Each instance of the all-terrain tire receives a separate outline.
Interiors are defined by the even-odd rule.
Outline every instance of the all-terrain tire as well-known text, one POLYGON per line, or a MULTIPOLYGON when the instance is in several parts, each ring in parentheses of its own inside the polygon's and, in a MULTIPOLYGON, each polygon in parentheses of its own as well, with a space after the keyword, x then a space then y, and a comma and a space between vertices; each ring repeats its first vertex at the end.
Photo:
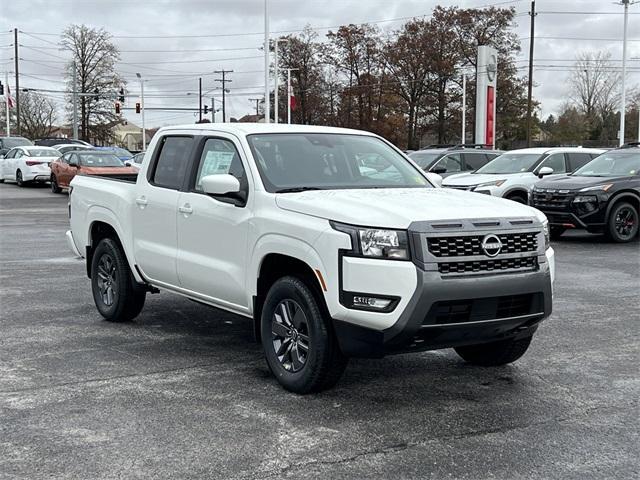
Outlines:
POLYGON ((331 319, 325 314, 311 288, 301 278, 286 276, 276 281, 268 291, 262 310, 261 319, 261 340, 269 368, 281 385, 287 390, 300 394, 323 391, 335 385, 345 370, 348 360, 341 352, 331 324, 331 319))
POLYGON ((134 319, 141 311, 145 303, 146 291, 136 284, 123 251, 119 243, 111 238, 105 238, 100 241, 93 254, 91 270, 91 282, 94 301, 99 312, 106 320, 114 322, 124 322, 134 319))

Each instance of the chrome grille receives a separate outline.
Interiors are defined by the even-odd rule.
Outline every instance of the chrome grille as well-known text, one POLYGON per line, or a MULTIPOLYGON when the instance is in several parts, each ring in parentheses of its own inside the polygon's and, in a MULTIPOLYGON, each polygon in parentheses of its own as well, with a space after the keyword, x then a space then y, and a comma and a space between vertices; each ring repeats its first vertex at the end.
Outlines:
MULTIPOLYGON (((430 253, 437 257, 450 257, 473 256, 485 255, 481 246, 484 235, 470 236, 430 237, 426 239, 430 253)), ((538 244, 536 232, 524 232, 520 233, 513 233, 497 234, 503 246, 501 252, 502 254, 515 253, 536 252, 538 244)))

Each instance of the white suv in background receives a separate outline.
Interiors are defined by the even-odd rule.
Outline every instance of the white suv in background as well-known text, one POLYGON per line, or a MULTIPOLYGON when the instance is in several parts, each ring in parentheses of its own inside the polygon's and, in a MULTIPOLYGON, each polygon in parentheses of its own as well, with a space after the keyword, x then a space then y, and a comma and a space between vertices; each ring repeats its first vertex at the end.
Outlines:
POLYGON ((529 193, 535 183, 545 176, 565 174, 576 170, 606 151, 601 149, 574 147, 563 147, 561 148, 532 148, 509 151, 496 158, 474 172, 455 175, 450 176, 443 181, 443 187, 476 192, 505 198, 527 204, 529 193))

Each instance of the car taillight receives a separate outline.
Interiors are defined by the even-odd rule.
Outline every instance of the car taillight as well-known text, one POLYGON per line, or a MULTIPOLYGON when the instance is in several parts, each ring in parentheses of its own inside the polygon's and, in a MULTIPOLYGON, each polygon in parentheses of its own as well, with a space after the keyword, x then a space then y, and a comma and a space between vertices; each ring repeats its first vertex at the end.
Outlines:
POLYGON ((27 160, 26 163, 29 166, 33 166, 41 164, 47 162, 37 161, 27 160))

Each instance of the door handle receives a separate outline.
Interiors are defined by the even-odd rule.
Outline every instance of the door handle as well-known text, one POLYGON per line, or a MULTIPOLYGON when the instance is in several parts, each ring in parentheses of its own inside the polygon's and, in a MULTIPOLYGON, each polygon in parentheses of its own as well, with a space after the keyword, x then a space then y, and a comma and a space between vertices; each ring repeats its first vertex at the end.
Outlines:
POLYGON ((148 202, 145 196, 141 196, 141 197, 136 198, 135 203, 142 207, 147 206, 148 202))
POLYGON ((193 209, 191 208, 190 204, 186 203, 178 209, 180 213, 184 213, 182 214, 188 215, 193 213, 193 209))

